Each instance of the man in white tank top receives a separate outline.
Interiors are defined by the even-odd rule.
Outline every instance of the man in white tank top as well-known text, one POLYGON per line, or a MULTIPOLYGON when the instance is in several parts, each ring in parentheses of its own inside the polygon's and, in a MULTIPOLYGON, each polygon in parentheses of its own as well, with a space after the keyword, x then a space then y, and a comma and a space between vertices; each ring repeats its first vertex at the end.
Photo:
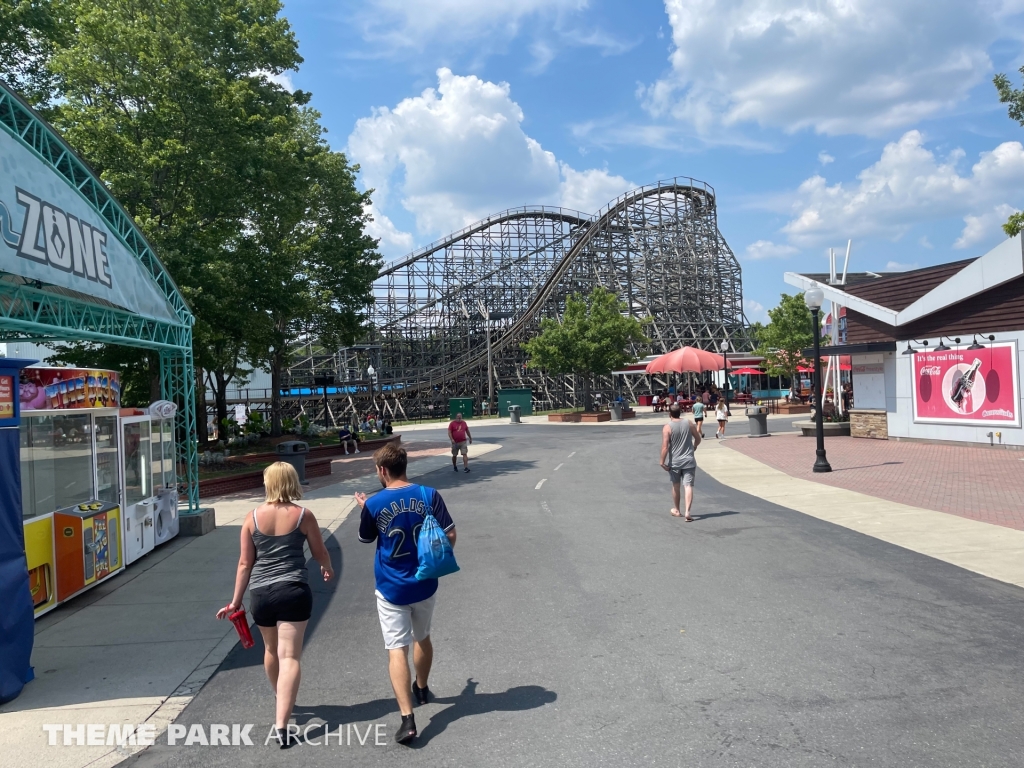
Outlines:
POLYGON ((677 517, 681 516, 680 508, 680 484, 685 488, 685 522, 692 522, 691 510, 693 497, 693 486, 697 467, 695 459, 695 451, 702 438, 699 430, 694 422, 688 419, 681 419, 682 412, 679 404, 672 404, 669 409, 670 421, 663 428, 663 437, 660 456, 660 466, 669 472, 672 485, 673 506, 670 513, 677 517))

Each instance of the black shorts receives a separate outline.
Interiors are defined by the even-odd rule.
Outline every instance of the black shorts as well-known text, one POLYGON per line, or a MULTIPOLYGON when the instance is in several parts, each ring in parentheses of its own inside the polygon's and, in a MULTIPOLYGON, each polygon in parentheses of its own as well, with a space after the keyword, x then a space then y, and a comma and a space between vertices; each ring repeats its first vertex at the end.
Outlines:
POLYGON ((263 627, 275 627, 278 622, 301 622, 310 620, 312 609, 312 591, 307 583, 291 581, 283 581, 250 590, 252 616, 256 625, 263 627))

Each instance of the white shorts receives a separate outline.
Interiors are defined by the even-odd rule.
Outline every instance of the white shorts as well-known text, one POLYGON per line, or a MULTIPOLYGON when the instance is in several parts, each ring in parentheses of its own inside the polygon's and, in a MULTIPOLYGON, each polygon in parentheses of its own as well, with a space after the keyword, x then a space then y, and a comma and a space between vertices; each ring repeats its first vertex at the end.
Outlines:
POLYGON ((379 591, 375 591, 380 622, 386 650, 391 650, 410 646, 414 641, 422 641, 430 635, 432 617, 437 593, 426 600, 408 605, 395 605, 383 598, 379 591))

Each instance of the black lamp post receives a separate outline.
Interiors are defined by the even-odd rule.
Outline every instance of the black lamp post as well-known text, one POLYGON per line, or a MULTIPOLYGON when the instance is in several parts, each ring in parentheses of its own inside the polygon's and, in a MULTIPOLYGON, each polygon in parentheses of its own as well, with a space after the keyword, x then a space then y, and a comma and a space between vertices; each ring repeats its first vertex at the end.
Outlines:
POLYGON ((816 458, 813 468, 814 473, 832 472, 832 468, 827 460, 824 442, 823 413, 823 403, 821 385, 820 329, 819 320, 819 311, 824 299, 823 291, 817 288, 811 288, 805 292, 805 302, 811 312, 812 316, 814 347, 814 372, 813 391, 815 399, 815 417, 817 446, 816 447, 816 458))

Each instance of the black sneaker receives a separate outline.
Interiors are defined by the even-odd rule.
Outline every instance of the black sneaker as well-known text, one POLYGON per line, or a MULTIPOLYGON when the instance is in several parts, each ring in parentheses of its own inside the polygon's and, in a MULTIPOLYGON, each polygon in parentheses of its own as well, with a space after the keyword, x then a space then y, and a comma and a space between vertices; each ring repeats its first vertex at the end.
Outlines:
POLYGON ((465 473, 469 473, 470 471, 471 470, 467 467, 465 467, 464 470, 465 473))
POLYGON ((279 748, 283 750, 298 744, 299 740, 297 736, 289 733, 287 728, 283 729, 275 727, 271 739, 275 740, 279 743, 279 748))
POLYGON ((413 693, 417 704, 424 705, 428 703, 430 698, 430 692, 428 687, 419 688, 414 681, 413 686, 413 693))
POLYGON ((395 736, 395 741, 400 744, 406 744, 413 740, 417 735, 417 731, 413 714, 402 716, 402 722, 395 736))
POLYGON ((457 465, 453 464, 453 471, 457 472, 458 470, 457 465))

